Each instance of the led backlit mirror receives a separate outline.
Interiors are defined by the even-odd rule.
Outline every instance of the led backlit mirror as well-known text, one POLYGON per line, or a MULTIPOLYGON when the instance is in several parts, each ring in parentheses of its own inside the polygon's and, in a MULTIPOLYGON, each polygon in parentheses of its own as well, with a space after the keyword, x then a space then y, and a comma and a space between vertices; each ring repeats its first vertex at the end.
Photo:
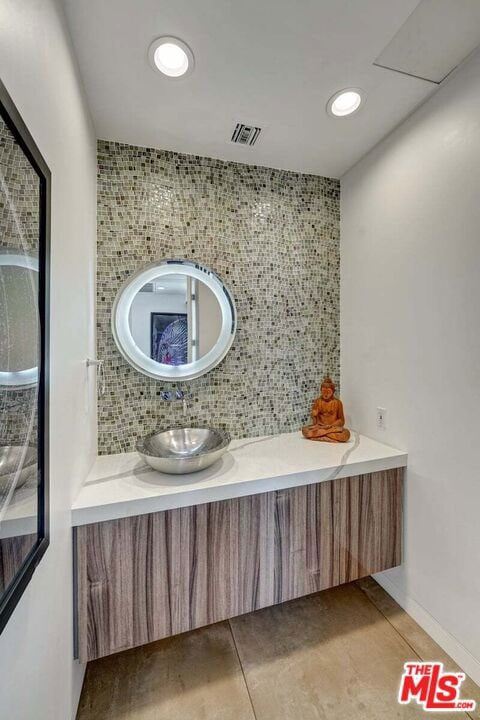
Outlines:
POLYGON ((120 290, 114 304, 112 314, 112 331, 119 350, 129 363, 139 371, 153 378, 175 382, 195 378, 208 372, 221 362, 230 348, 235 335, 236 325, 236 315, 234 301, 227 288, 213 271, 198 264, 182 260, 167 260, 149 265, 132 276, 120 290))

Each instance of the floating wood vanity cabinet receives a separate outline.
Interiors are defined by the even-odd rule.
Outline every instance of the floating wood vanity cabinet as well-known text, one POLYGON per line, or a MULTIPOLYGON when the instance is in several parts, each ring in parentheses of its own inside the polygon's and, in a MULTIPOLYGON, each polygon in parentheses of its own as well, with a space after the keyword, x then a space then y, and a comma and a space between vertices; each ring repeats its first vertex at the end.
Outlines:
POLYGON ((401 561, 403 468, 395 468, 285 489, 83 525, 75 528, 79 658, 86 661, 334 586, 398 565, 401 561))

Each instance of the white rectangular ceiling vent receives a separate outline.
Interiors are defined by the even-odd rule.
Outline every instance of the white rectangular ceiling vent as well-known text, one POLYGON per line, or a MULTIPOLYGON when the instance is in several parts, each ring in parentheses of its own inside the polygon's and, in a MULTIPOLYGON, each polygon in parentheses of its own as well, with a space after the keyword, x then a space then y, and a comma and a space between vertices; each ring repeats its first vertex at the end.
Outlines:
POLYGON ((235 143, 249 146, 253 146, 256 142, 261 132, 261 128, 251 125, 246 125, 242 123, 237 123, 231 138, 231 142, 235 143))

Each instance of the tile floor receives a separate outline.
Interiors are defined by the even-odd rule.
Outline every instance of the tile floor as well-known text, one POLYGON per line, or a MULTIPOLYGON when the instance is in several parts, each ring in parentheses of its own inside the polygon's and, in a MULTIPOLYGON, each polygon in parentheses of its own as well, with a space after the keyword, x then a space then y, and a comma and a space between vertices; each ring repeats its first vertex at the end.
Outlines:
MULTIPOLYGON (((345 720, 388 720, 437 717, 447 720, 469 717, 480 720, 480 713, 426 713, 416 705, 399 706, 396 699, 403 663, 409 659, 442 660, 449 669, 458 669, 455 664, 439 647, 370 577, 361 581, 336 588, 98 660, 89 663, 77 720, 345 720)), ((480 689, 469 678, 462 685, 462 696, 480 701, 480 689)))

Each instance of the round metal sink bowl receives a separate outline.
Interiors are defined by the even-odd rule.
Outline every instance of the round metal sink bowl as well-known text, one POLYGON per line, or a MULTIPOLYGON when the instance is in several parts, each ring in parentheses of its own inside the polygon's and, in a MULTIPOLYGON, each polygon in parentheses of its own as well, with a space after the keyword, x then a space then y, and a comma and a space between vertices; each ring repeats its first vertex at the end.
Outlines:
POLYGON ((139 440, 136 445, 137 452, 154 469, 164 473, 173 474, 185 474, 197 472, 208 467, 218 460, 226 451, 231 441, 230 435, 222 430, 210 428, 175 428, 153 433, 139 440))
POLYGON ((10 445, 10 446, 0 446, 0 493, 7 491, 18 472, 15 489, 20 488, 30 479, 34 476, 37 470, 37 453, 36 448, 31 446, 27 447, 10 445))

